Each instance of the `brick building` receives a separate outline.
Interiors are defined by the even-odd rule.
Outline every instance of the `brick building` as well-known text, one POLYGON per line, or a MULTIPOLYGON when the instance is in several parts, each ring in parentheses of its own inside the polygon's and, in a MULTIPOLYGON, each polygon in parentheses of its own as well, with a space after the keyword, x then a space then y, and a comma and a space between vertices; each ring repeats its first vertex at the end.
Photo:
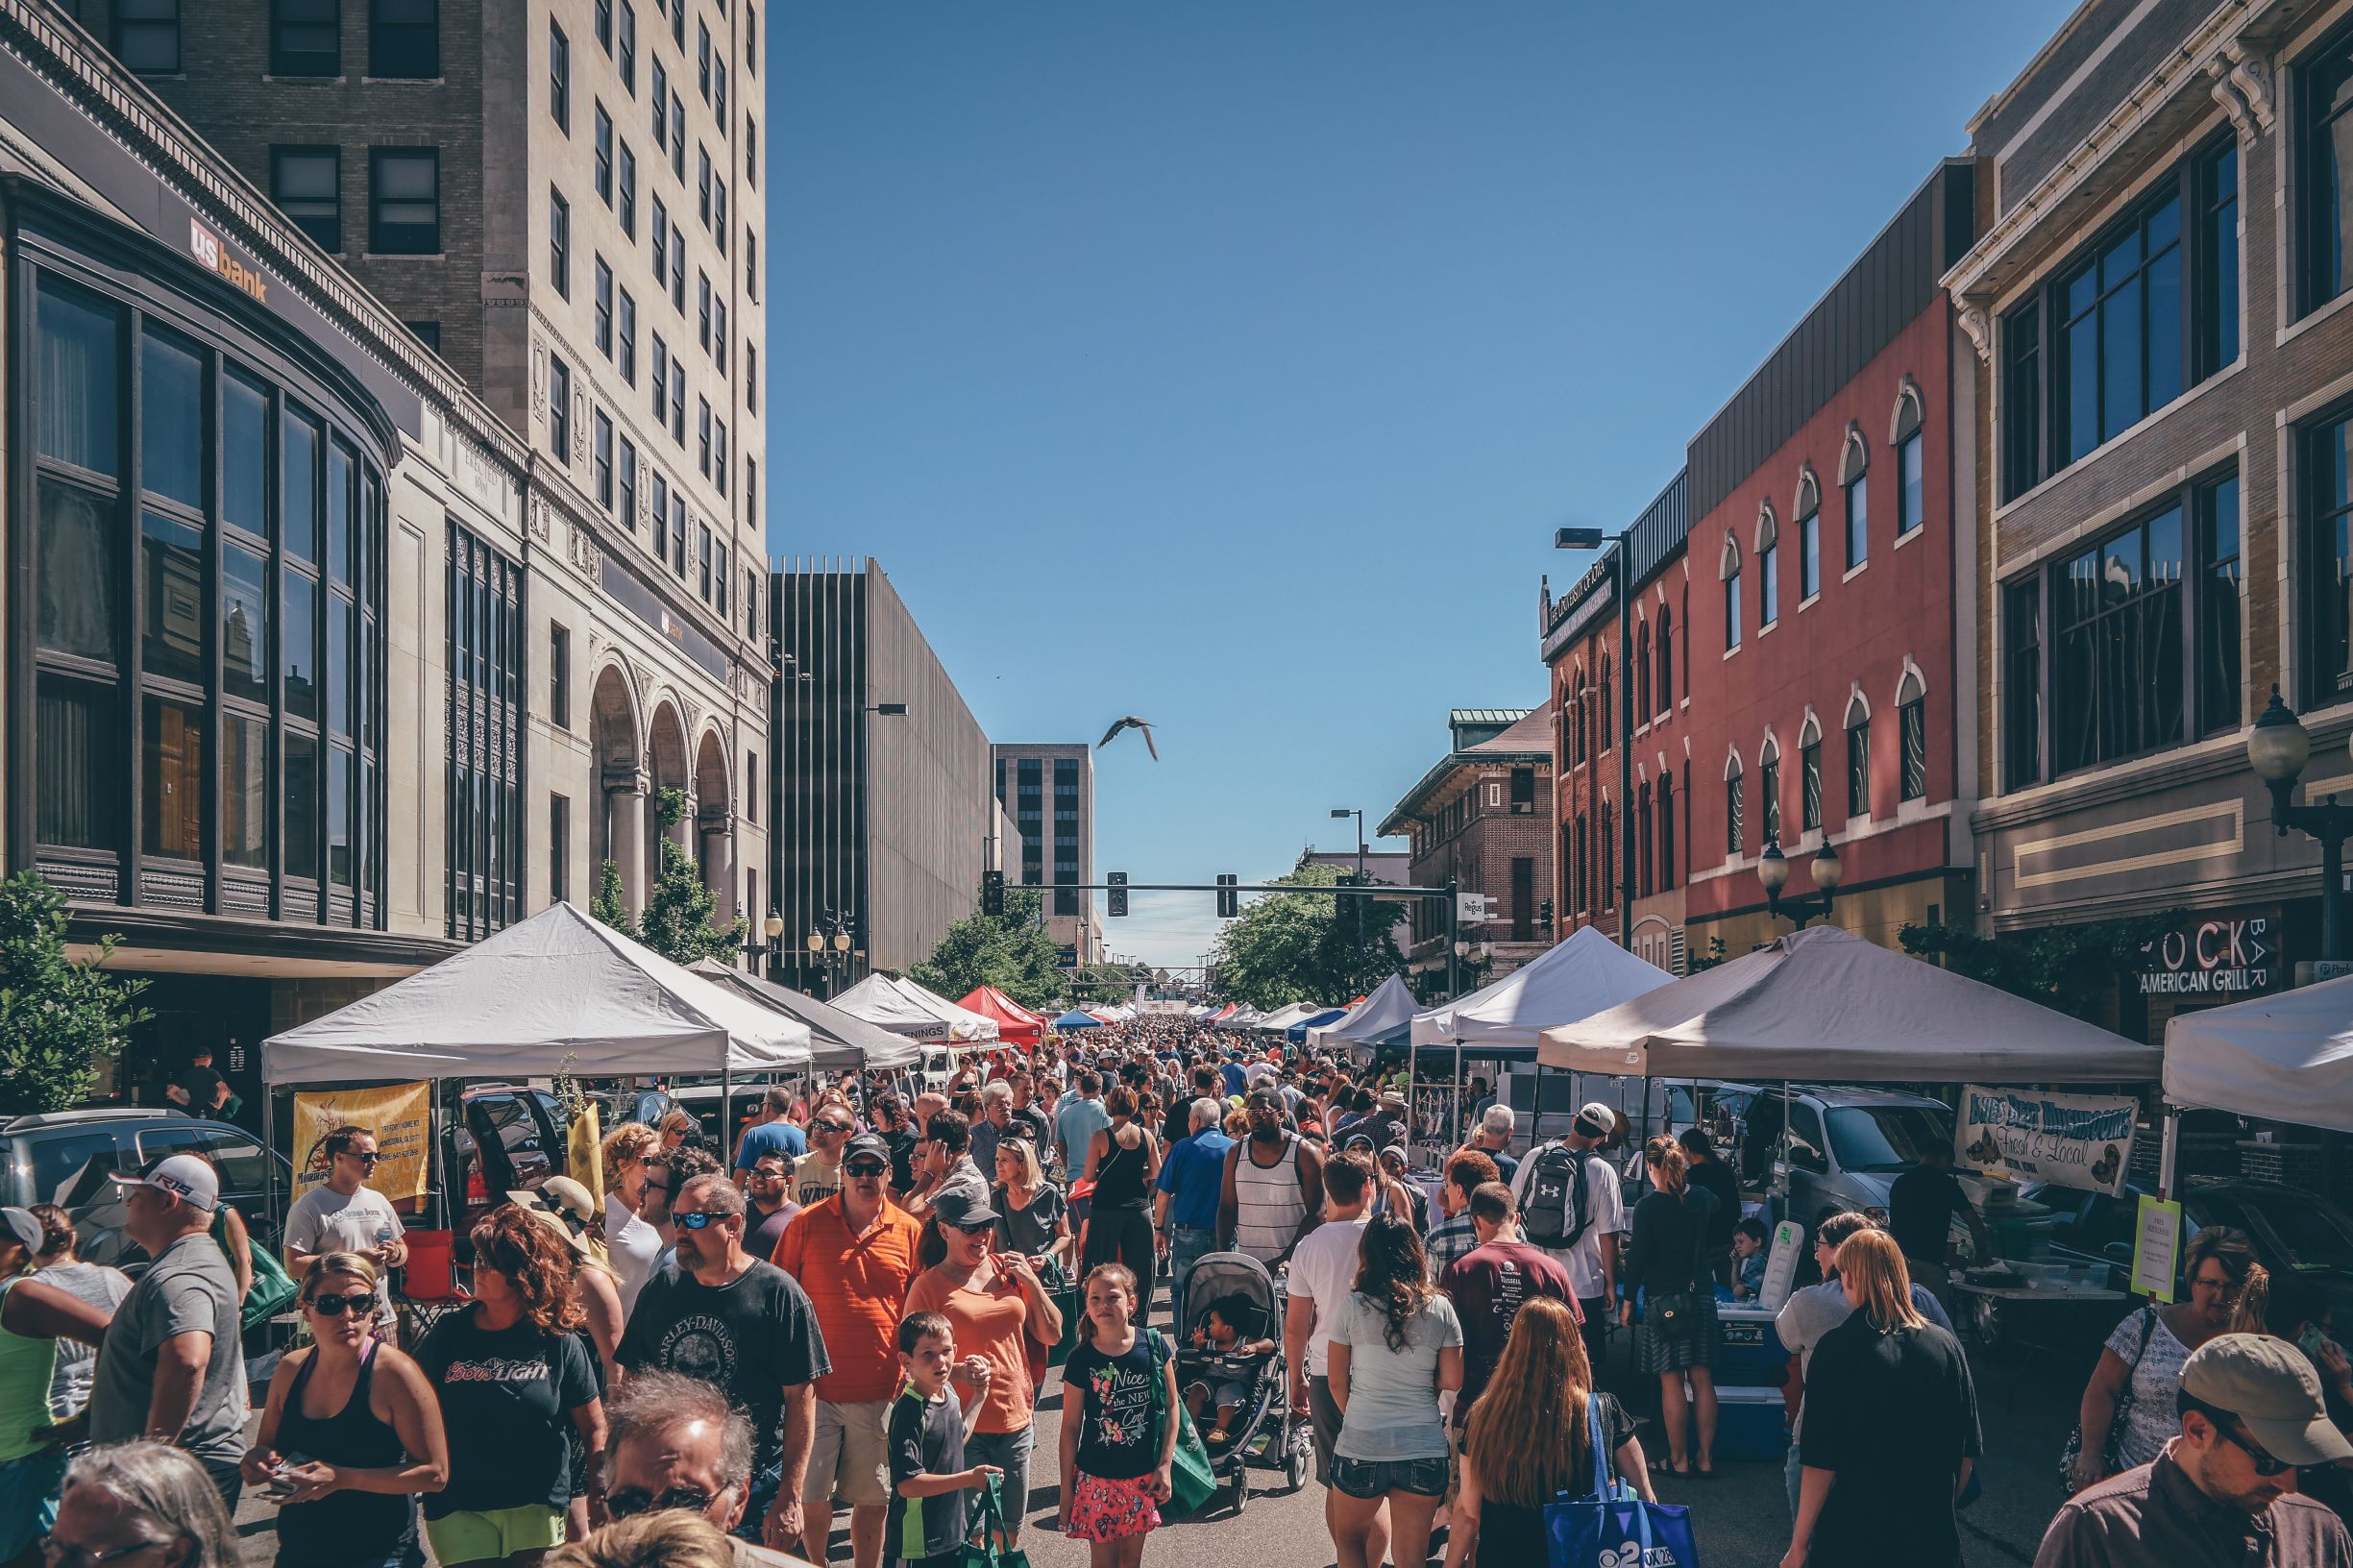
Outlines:
MULTIPOLYGON (((1512 971, 1553 943, 1543 913, 1554 897, 1552 815, 1553 726, 1550 704, 1533 709, 1454 709, 1449 714, 1451 747, 1379 823, 1375 836, 1409 838, 1411 885, 1436 887, 1453 880, 1462 893, 1487 894, 1492 918, 1483 922, 1460 921, 1456 936, 1475 949, 1461 970, 1466 985, 1512 971)), ((1416 901, 1410 913, 1409 971, 1426 998, 1442 998, 1448 963, 1446 916, 1425 899, 1416 901)))
POLYGON ((1973 667, 1954 656, 1975 625, 1973 469, 1954 463, 1951 414, 1975 397, 1974 363, 1938 281, 1975 233, 1973 165, 1947 160, 1688 447, 1689 557, 1697 578, 1688 613, 1691 781, 1686 930, 1692 946, 1738 955, 1789 928, 1768 915, 1756 872, 1759 855, 1776 842, 1793 862, 1792 890, 1810 892, 1810 858, 1826 843, 1836 844, 1845 870, 1833 922, 1891 947, 1904 922, 1933 923, 1968 908, 1974 735, 1959 718, 1973 710, 1973 667))
POLYGON ((1691 751, 1686 733, 1690 703, 1687 475, 1679 474, 1561 598, 1544 597, 1542 655, 1550 671, 1553 707, 1555 871, 1562 894, 1556 908, 1557 937, 1589 923, 1618 937, 1626 882, 1632 882, 1630 949, 1664 970, 1684 973, 1685 870, 1688 854, 1691 751), (1633 617, 1622 646, 1615 582, 1620 552, 1631 586, 1633 617), (1620 747, 1620 731, 1630 711, 1631 746, 1620 747))
POLYGON ((2247 765, 2247 731, 2275 687, 2311 731, 2310 796, 2353 788, 2344 747, 2353 723, 2346 478, 2353 462, 2353 205, 2345 154, 2347 85, 2353 81, 2353 4, 2090 0, 1971 124, 1987 180, 1990 227, 1945 279, 1984 370, 1956 436, 1973 471, 1984 620, 1972 721, 1984 802, 1977 814, 1980 912, 1995 932, 2026 941, 2038 927, 2189 911, 2115 986, 2113 1023, 2154 1041, 2171 1011, 2288 985, 2296 960, 2317 956, 2318 851, 2311 839, 2272 832, 2272 802, 2247 765))

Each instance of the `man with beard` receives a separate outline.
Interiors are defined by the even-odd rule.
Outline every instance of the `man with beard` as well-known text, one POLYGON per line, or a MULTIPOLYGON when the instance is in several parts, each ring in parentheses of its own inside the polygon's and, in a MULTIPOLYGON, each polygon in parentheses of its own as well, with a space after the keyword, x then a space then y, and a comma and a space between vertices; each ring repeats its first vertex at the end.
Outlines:
POLYGON ((1324 1150, 1285 1128, 1283 1104, 1279 1094, 1269 1090, 1252 1092, 1245 1101, 1250 1138, 1226 1151, 1217 1221, 1218 1248, 1243 1251, 1271 1268, 1287 1261, 1298 1241, 1322 1222, 1324 1150))
POLYGON ((753 1476, 743 1533, 779 1550, 799 1539, 802 1526, 801 1489, 814 1440, 815 1381, 832 1370, 812 1304, 800 1286, 781 1269, 744 1251, 745 1198, 725 1177, 707 1173, 686 1181, 671 1195, 670 1216, 676 1233, 676 1261, 647 1282, 615 1354, 623 1375, 650 1367, 699 1378, 725 1389, 730 1404, 751 1413, 755 1441, 753 1476))

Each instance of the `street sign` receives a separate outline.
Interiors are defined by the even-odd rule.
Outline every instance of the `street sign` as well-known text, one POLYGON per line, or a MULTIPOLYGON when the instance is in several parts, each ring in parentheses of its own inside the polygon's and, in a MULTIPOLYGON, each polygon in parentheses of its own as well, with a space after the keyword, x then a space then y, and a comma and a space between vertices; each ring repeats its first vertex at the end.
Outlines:
POLYGON ((1457 919, 1459 923, 1469 923, 1484 921, 1489 918, 1488 912, 1489 898, 1486 894, 1472 893, 1458 893, 1457 919))
POLYGON ((2341 960, 2320 960, 2298 966, 2299 969, 2309 968, 2311 981, 2316 982, 2345 977, 2353 974, 2353 961, 2341 960))

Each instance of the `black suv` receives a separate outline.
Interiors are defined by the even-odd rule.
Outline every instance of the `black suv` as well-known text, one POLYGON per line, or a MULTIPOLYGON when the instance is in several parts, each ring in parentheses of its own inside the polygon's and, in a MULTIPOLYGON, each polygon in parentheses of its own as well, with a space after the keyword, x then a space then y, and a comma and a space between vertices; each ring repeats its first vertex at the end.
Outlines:
POLYGON ((165 1155, 186 1152, 207 1156, 220 1172, 224 1199, 239 1209, 257 1246, 277 1247, 278 1230, 269 1222, 266 1196, 273 1169, 282 1191, 291 1177, 285 1159, 269 1154, 256 1136, 230 1123, 192 1117, 168 1110, 113 1107, 17 1116, 0 1124, 0 1202, 23 1207, 45 1201, 58 1204, 76 1221, 83 1260, 135 1271, 147 1262, 146 1254, 123 1233, 125 1213, 118 1186, 107 1179, 115 1171, 136 1171, 165 1155))

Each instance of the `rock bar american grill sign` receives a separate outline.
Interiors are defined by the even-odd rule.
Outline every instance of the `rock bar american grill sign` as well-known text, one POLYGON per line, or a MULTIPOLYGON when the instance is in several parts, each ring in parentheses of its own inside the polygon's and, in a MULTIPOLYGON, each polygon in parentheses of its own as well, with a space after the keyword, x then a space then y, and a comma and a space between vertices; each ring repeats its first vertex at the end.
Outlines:
POLYGON ((2144 962, 2138 977, 2143 995, 2236 995, 2268 991, 2273 983, 2277 949, 2268 917, 2208 919, 2165 934, 2143 947, 2144 962))

